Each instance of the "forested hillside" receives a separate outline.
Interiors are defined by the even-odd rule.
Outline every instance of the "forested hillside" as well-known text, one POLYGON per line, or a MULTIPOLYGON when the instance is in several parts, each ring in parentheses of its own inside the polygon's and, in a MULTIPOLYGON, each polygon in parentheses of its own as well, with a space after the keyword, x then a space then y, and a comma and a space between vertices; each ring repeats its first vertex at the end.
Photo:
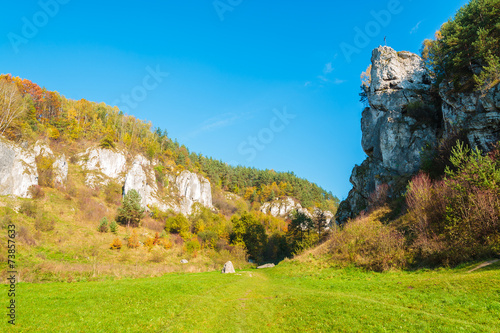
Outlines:
POLYGON ((283 196, 291 196, 299 200, 304 207, 319 207, 334 211, 339 199, 315 184, 298 177, 292 172, 281 172, 229 165, 221 161, 192 152, 186 147, 168 137, 167 131, 153 126, 150 122, 141 121, 130 115, 126 115, 117 108, 101 103, 90 102, 84 99, 76 101, 68 99, 56 92, 47 90, 28 80, 8 75, 0 75, 0 90, 4 93, 11 91, 14 104, 10 112, 0 114, 0 131, 11 140, 35 140, 46 137, 61 144, 68 144, 87 141, 89 145, 93 142, 97 142, 106 147, 113 147, 117 145, 131 151, 140 152, 152 160, 157 159, 163 167, 172 168, 200 173, 208 178, 213 186, 239 195, 252 202, 262 203, 283 196))

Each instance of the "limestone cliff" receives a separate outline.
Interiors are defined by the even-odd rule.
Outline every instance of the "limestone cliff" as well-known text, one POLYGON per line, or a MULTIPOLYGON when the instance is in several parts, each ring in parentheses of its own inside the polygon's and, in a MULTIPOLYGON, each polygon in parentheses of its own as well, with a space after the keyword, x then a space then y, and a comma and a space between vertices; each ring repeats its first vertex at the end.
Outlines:
MULTIPOLYGON (((195 173, 184 171, 177 175, 172 173, 165 176, 167 183, 163 192, 159 190, 154 170, 155 162, 150 161, 140 154, 132 158, 130 154, 124 151, 91 147, 76 155, 77 163, 85 174, 85 182, 87 186, 94 188, 101 188, 111 180, 123 186, 123 195, 133 189, 140 193, 143 207, 151 208, 154 206, 163 211, 171 210, 177 213, 188 215, 192 213, 192 206, 197 203, 209 208, 213 208, 210 182, 205 178, 195 173)), ((55 154, 47 144, 41 141, 36 142, 31 148, 27 143, 22 146, 0 139, 0 195, 12 195, 20 197, 30 197, 29 188, 34 185, 38 185, 38 172, 35 157, 42 156, 50 158, 53 162, 54 185, 63 187, 66 182, 68 175, 68 163, 64 154, 60 155, 55 154)))
POLYGON ((336 216, 337 223, 342 223, 357 215, 369 205, 369 198, 379 185, 388 184, 389 195, 402 194, 409 178, 419 170, 421 162, 420 153, 425 145, 435 146, 440 139, 457 130, 463 130, 471 143, 484 151, 491 149, 491 143, 500 140, 500 93, 498 85, 483 95, 476 93, 454 93, 450 87, 444 83, 439 87, 439 96, 431 91, 431 83, 422 59, 418 55, 408 52, 397 52, 391 48, 382 46, 372 51, 371 84, 366 92, 369 105, 362 113, 361 125, 362 133, 362 148, 368 156, 362 164, 354 167, 350 180, 353 186, 346 200, 341 203, 336 216))
MULTIPOLYGON (((300 203, 295 201, 292 197, 286 197, 284 198, 278 198, 270 202, 266 202, 261 206, 260 211, 266 214, 269 214, 275 217, 280 217, 289 218, 291 213, 295 211, 302 213, 312 218, 313 216, 310 211, 303 207, 300 203)), ((332 221, 333 216, 332 212, 328 211, 322 211, 318 208, 315 208, 315 212, 319 211, 324 213, 328 224, 332 221)))
POLYGON ((31 197, 30 196, 29 188, 34 185, 38 185, 38 174, 35 159, 35 154, 31 151, 13 143, 7 142, 0 138, 0 195, 12 195, 25 198, 31 197))

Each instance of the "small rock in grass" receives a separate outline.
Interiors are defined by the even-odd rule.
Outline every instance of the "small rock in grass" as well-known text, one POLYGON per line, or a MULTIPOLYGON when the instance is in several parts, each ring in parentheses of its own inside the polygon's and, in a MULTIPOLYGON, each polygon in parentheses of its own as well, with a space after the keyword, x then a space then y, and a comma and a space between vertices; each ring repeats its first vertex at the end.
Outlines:
POLYGON ((265 264, 257 267, 257 269, 270 268, 274 267, 275 265, 272 263, 267 263, 269 264, 265 264))
POLYGON ((188 260, 184 259, 183 259, 179 262, 183 264, 184 264, 188 263, 188 260))

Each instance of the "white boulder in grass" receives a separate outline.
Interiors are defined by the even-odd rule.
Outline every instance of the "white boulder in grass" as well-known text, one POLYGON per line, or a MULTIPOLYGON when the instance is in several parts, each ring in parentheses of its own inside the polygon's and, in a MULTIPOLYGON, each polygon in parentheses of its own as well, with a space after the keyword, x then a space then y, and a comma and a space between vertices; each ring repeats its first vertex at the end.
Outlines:
POLYGON ((223 268, 221 272, 221 273, 225 274, 230 273, 235 273, 235 270, 233 265, 231 261, 229 261, 225 263, 223 268))

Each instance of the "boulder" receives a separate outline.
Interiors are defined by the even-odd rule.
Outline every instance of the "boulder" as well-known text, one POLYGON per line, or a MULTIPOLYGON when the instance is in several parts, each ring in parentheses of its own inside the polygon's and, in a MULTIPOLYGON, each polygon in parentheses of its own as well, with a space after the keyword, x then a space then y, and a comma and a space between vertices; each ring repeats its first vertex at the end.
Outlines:
POLYGON ((180 262, 182 264, 187 264, 188 262, 189 261, 185 259, 181 259, 180 262))
POLYGON ((4 140, 0 137, 0 195, 12 195, 25 198, 29 198, 31 195, 29 191, 29 188, 34 185, 38 185, 38 174, 36 166, 35 157, 34 153, 15 144, 4 140))
POLYGON ((235 270, 231 261, 229 261, 225 263, 222 269, 221 273, 227 274, 228 273, 235 273, 235 270))
POLYGON ((276 266, 272 263, 268 263, 268 264, 261 265, 257 267, 257 269, 272 268, 276 266))

